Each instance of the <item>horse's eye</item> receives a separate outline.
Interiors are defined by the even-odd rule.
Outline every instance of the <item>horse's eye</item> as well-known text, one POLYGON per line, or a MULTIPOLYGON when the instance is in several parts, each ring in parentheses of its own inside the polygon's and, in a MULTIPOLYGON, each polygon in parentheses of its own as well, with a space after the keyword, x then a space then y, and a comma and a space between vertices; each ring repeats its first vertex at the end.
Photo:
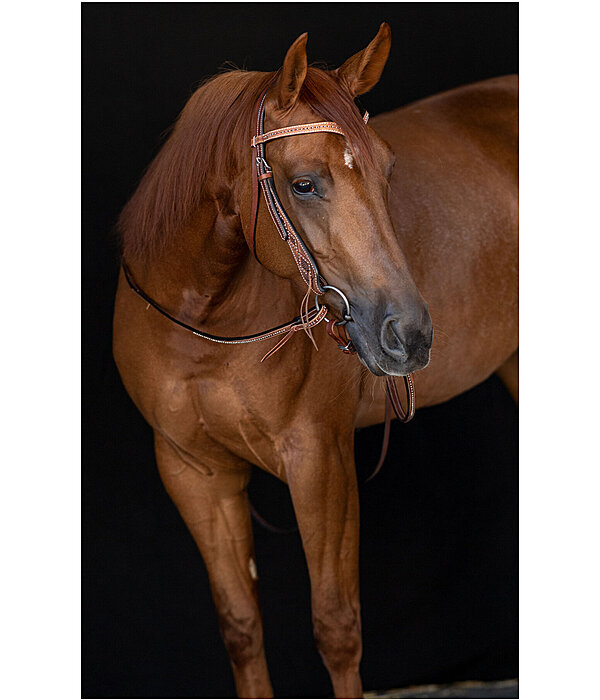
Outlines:
POLYGON ((301 195, 305 195, 315 193, 315 188, 313 182, 309 179, 305 177, 296 179, 292 183, 292 188, 295 193, 301 195))

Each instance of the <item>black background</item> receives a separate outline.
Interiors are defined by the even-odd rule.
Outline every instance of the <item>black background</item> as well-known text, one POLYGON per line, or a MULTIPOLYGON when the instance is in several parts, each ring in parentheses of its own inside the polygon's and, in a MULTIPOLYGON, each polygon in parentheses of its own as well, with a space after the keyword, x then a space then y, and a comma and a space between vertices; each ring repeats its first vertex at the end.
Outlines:
MULTIPOLYGON (((373 115, 459 84, 518 71, 518 5, 514 3, 227 3, 159 4, 83 3, 83 159, 83 698, 234 697, 233 681, 218 629, 203 563, 188 532, 161 485, 154 462, 151 433, 121 385, 111 354, 111 319, 119 260, 112 231, 116 217, 163 140, 165 134, 197 84, 229 61, 248 69, 275 70, 292 40, 308 30, 309 61, 324 60, 333 68, 369 42, 384 19, 391 24, 393 41, 389 62, 378 86, 360 100, 373 115)), ((507 678, 517 676, 517 411, 501 383, 495 378, 442 406, 419 411, 411 425, 393 425, 390 452, 382 474, 361 489, 361 590, 364 648, 362 673, 365 690, 453 680, 507 678)), ((265 646, 275 692, 278 697, 330 697, 329 679, 314 648, 310 622, 308 579, 298 535, 276 536, 255 527, 260 594, 265 626, 265 646)), ((257 470, 250 489, 257 510, 278 524, 292 524, 293 516, 285 487, 257 470)), ((382 427, 359 431, 356 451, 360 478, 377 460, 382 427)))

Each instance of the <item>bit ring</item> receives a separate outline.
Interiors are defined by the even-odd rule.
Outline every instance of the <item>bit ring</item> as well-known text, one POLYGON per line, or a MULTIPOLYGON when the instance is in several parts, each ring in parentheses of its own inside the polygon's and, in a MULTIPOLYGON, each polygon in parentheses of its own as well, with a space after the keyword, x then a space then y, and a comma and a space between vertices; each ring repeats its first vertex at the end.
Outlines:
MULTIPOLYGON (((329 285, 322 285, 322 290, 328 290, 335 291, 342 299, 345 305, 345 311, 342 321, 338 321, 335 325, 341 326, 352 320, 351 312, 350 308, 350 304, 347 298, 343 292, 335 286, 329 285)), ((318 298, 319 295, 315 294, 315 304, 318 312, 320 309, 318 298)))

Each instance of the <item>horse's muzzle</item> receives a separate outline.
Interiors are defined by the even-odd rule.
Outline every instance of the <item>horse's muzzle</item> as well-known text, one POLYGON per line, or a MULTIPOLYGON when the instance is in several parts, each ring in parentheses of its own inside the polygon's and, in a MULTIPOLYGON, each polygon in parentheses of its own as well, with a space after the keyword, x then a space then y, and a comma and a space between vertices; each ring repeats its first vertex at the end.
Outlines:
POLYGON ((405 375, 423 369, 428 365, 433 338, 433 326, 427 304, 417 309, 403 313, 387 313, 379 323, 373 322, 367 325, 364 318, 356 319, 357 323, 348 324, 347 330, 362 362, 372 373, 378 375, 405 375), (375 328, 379 328, 378 336, 375 328))

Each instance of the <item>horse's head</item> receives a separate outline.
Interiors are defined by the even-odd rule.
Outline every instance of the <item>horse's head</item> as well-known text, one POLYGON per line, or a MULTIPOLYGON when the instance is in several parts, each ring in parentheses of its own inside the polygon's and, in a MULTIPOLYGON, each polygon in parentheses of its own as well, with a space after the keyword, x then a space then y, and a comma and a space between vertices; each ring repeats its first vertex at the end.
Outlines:
MULTIPOLYGON (((390 50, 390 28, 384 23, 371 43, 333 72, 307 67, 306 34, 299 37, 288 50, 282 67, 265 100, 265 131, 325 120, 338 122, 346 134, 317 133, 276 139, 266 146, 267 160, 272 168, 275 187, 281 203, 311 252, 327 283, 341 289, 350 301, 352 320, 345 326, 362 362, 375 374, 405 375, 428 365, 433 332, 428 308, 413 280, 395 234, 388 209, 388 185, 395 159, 391 150, 373 130, 364 124, 353 98, 372 89, 379 79, 390 50)), ((276 231, 263 203, 256 230, 256 253, 262 264, 280 276, 301 281, 294 259, 276 231)), ((343 306, 338 296, 329 290, 322 299, 330 307, 342 313, 343 306)), ((244 226, 247 237, 251 227, 244 226)))

